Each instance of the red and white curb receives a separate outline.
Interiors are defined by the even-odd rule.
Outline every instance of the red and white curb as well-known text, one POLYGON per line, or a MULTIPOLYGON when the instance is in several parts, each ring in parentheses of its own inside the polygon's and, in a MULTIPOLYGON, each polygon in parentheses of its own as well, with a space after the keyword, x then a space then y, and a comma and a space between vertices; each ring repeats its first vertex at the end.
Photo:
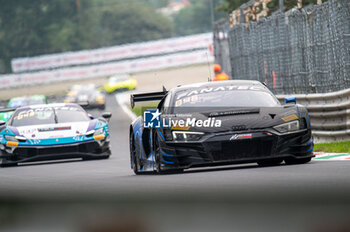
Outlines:
POLYGON ((320 161, 334 161, 345 160, 349 160, 350 162, 350 154, 346 153, 330 153, 318 152, 314 152, 315 158, 314 156, 313 160, 320 161))

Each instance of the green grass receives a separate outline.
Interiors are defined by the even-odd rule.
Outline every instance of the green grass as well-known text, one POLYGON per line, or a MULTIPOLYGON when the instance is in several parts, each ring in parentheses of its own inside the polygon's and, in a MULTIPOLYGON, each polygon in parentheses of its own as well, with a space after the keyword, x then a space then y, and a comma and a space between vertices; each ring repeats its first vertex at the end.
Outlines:
POLYGON ((345 141, 343 142, 325 143, 315 144, 315 146, 314 151, 319 152, 339 153, 350 153, 350 141, 345 141))
POLYGON ((139 104, 135 106, 135 107, 131 109, 137 116, 141 116, 142 115, 144 110, 151 109, 152 109, 156 108, 159 102, 147 102, 149 103, 139 104))

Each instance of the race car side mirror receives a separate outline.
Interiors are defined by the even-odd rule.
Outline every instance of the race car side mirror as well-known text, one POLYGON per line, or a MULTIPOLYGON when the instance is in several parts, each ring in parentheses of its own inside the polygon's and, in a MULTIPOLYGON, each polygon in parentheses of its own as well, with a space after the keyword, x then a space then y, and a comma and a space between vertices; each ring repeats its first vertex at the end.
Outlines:
POLYGON ((90 114, 88 114, 88 116, 90 119, 94 119, 94 116, 90 114))
POLYGON ((2 126, 6 124, 6 122, 2 120, 0 120, 0 126, 2 126))
POLYGON ((111 112, 104 112, 102 115, 103 118, 107 120, 111 118, 112 114, 111 112))
POLYGON ((285 100, 286 105, 288 103, 292 103, 296 104, 296 97, 294 96, 290 97, 286 97, 285 100))

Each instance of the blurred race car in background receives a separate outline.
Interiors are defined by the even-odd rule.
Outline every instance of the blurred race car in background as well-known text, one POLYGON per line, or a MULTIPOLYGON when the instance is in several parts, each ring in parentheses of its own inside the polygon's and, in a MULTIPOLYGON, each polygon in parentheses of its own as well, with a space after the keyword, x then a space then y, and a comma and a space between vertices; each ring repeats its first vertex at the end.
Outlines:
POLYGON ((68 91, 64 100, 65 103, 76 103, 80 105, 85 108, 94 108, 105 109, 105 95, 98 90, 94 84, 89 84, 87 85, 75 85, 68 91))
POLYGON ((103 113, 101 118, 95 119, 91 115, 87 114, 83 108, 76 104, 72 104, 56 103, 58 104, 37 105, 21 107, 16 110, 6 125, 1 121, 2 128, 0 132, 0 166, 11 166, 19 163, 46 160, 53 160, 63 158, 81 158, 85 159, 100 158, 107 158, 111 155, 109 144, 110 139, 109 134, 108 122, 112 113, 103 113))
POLYGON ((0 120, 3 121, 7 122, 10 118, 14 110, 19 107, 24 106, 34 105, 43 104, 48 104, 48 100, 46 96, 44 95, 31 95, 33 96, 28 96, 16 97, 12 98, 8 101, 7 108, 5 109, 0 109, 0 120))
POLYGON ((308 163, 313 156, 313 141, 309 116, 307 109, 301 105, 295 104, 295 98, 286 99, 287 104, 282 105, 267 87, 257 81, 231 80, 227 81, 200 83, 182 86, 166 91, 131 95, 131 106, 140 101, 151 101, 160 100, 157 109, 146 110, 143 115, 137 118, 130 126, 130 151, 131 167, 136 174, 146 171, 154 171, 158 173, 170 171, 181 171, 188 168, 195 167, 210 166, 256 162, 260 165, 277 165, 284 161, 288 164, 308 163))
POLYGON ((129 75, 117 75, 110 77, 103 87, 106 92, 108 93, 112 93, 116 91, 131 90, 135 89, 137 85, 137 81, 129 75))
POLYGON ((10 99, 8 103, 8 108, 15 108, 23 106, 35 105, 42 104, 48 104, 48 100, 46 96, 44 95, 31 95, 33 96, 29 96, 15 97, 10 99))

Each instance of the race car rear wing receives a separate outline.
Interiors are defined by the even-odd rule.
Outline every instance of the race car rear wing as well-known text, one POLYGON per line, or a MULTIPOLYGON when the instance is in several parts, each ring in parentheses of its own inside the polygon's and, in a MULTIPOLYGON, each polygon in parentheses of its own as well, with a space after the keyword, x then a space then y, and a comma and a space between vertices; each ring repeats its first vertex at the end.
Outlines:
POLYGON ((131 107, 134 108, 135 104, 135 102, 150 101, 162 100, 167 94, 168 92, 163 86, 163 91, 157 92, 144 93, 138 94, 132 94, 130 95, 130 99, 131 107))
POLYGON ((18 108, 0 108, 0 131, 2 130, 4 125, 10 118, 12 114, 8 114, 13 112, 18 108))
POLYGON ((0 108, 0 113, 4 113, 11 112, 15 111, 17 108, 0 108))

